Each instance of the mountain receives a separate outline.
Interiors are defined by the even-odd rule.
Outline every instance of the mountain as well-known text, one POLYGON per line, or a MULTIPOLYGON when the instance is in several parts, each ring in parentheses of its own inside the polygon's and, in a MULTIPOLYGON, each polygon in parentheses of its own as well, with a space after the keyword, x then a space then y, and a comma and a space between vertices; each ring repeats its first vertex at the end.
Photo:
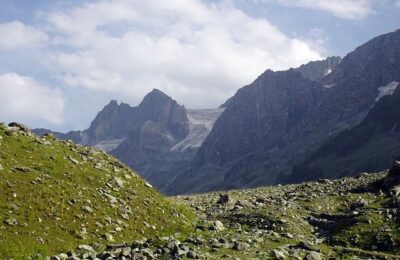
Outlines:
POLYGON ((387 94, 392 82, 399 82, 400 76, 400 30, 376 38, 359 47, 339 61, 330 63, 336 65, 331 72, 318 80, 317 73, 309 73, 323 70, 311 69, 318 64, 329 63, 310 63, 298 69, 276 72, 267 70, 251 84, 241 89, 224 105, 225 110, 219 118, 196 155, 189 169, 166 188, 173 193, 187 193, 243 187, 251 187, 285 182, 291 179, 302 180, 303 176, 290 176, 300 172, 293 171, 293 166, 301 164, 308 156, 314 152, 331 136, 343 130, 357 126, 365 117, 381 96, 387 94))
POLYGON ((23 125, 13 124, 9 127, 0 124, 0 219, 1 223, 0 242, 0 259, 43 259, 48 256, 74 249, 79 246, 83 249, 88 248, 80 245, 95 243, 111 244, 142 239, 144 235, 149 238, 168 236, 177 232, 187 235, 194 215, 188 209, 164 198, 137 174, 111 156, 101 151, 75 144, 70 141, 60 141, 50 134, 40 138, 33 134, 23 125))
POLYGON ((386 86, 381 87, 382 92, 377 98, 377 102, 374 107, 370 110, 367 116, 360 124, 353 128, 345 130, 330 138, 315 152, 306 159, 303 163, 294 166, 292 175, 295 178, 287 180, 293 182, 323 178, 337 178, 343 176, 353 175, 360 172, 374 172, 383 170, 389 168, 394 160, 400 159, 400 89, 393 90, 400 84, 398 82, 394 82, 386 86), (389 95, 383 96, 384 92, 389 95))
POLYGON ((318 81, 322 80, 325 76, 330 74, 338 64, 342 61, 341 57, 337 56, 335 57, 329 57, 324 60, 316 61, 312 61, 306 64, 302 65, 298 68, 294 69, 299 72, 300 72, 302 76, 306 78, 314 81, 318 81))
MULTIPOLYGON (((83 131, 72 131, 66 134, 58 133, 52 133, 57 137, 63 140, 71 140, 77 143, 95 147, 108 152, 112 154, 132 168, 138 171, 146 179, 160 190, 164 190, 164 186, 170 181, 175 178, 178 173, 187 168, 195 153, 211 130, 213 124, 224 109, 187 109, 159 90, 155 89, 148 93, 136 108, 113 100, 100 111, 92 122, 89 128, 83 131)), ((50 132, 50 130, 42 129, 33 129, 34 132, 40 135, 50 132)))

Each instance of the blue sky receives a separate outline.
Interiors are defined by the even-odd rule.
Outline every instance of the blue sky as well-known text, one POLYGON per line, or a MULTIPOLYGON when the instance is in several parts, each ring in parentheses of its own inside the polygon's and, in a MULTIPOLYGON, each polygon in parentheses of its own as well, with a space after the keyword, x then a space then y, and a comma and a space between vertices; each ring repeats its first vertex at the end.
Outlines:
POLYGON ((216 107, 232 95, 239 88, 249 83, 268 68, 280 70, 298 66, 309 61, 335 55, 343 56, 371 38, 400 28, 400 0, 394 0, 187 0, 148 0, 50 1, 0 0, 0 121, 20 121, 32 127, 44 127, 62 131, 86 128, 99 110, 113 98, 136 106, 152 88, 159 88, 186 106, 192 108, 216 107))

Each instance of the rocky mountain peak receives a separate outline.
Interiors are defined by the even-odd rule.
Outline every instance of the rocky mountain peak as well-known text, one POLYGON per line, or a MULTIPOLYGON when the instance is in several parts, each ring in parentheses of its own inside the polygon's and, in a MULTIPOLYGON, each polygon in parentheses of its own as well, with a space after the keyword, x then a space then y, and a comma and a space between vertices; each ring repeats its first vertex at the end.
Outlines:
POLYGON ((139 107, 144 108, 157 106, 158 107, 174 101, 172 98, 163 92, 157 89, 153 89, 152 91, 147 94, 139 105, 139 107))
POLYGON ((314 81, 319 81, 325 76, 330 74, 338 64, 340 64, 342 60, 342 58, 338 56, 332 56, 334 57, 329 57, 323 60, 316 61, 312 61, 306 64, 300 66, 299 68, 295 69, 295 70, 300 72, 302 75, 304 77, 314 81))

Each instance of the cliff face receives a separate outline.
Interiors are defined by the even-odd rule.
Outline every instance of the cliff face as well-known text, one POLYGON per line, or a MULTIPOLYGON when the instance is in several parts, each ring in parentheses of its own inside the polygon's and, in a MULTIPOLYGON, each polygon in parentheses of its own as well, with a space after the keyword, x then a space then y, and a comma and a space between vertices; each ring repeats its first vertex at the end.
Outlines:
MULTIPOLYGON (((400 159, 400 89, 393 91, 386 92, 386 96, 381 97, 370 111, 365 119, 360 124, 353 128, 347 129, 330 138, 315 152, 309 156, 300 164, 294 166, 292 174, 286 181, 293 182, 313 180, 320 178, 335 178, 352 175, 362 172, 372 172, 384 170, 390 167, 394 161, 400 159)), ((396 82, 380 88, 382 89, 392 86, 392 90, 400 84, 396 82)))
POLYGON ((309 80, 303 76, 310 71, 306 66, 301 69, 278 72, 267 71, 251 84, 241 89, 224 105, 226 108, 197 154, 189 170, 168 187, 173 193, 196 192, 237 187, 248 187, 285 182, 292 173, 292 167, 302 161, 332 135, 344 129, 356 126, 366 115, 382 92, 381 87, 400 79, 400 31, 392 33, 380 36, 361 46, 344 58, 328 75, 317 80, 309 80))
POLYGON ((327 59, 319 61, 313 61, 301 66, 300 67, 295 69, 297 71, 301 73, 303 77, 307 78, 314 81, 319 81, 331 73, 338 64, 342 61, 341 57, 335 56, 337 57, 328 57, 327 59))

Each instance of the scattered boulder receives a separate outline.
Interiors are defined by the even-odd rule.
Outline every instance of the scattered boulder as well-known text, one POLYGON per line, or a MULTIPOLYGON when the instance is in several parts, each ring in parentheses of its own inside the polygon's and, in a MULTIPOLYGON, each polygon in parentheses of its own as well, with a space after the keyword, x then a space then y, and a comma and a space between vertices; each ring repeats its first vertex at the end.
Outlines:
POLYGON ((220 193, 219 198, 217 202, 217 204, 221 204, 222 205, 226 204, 230 202, 230 198, 228 194, 221 194, 220 193))
POLYGON ((393 165, 388 174, 382 181, 383 190, 390 192, 395 195, 397 196, 400 195, 400 161, 395 161, 393 165))
POLYGON ((114 177, 113 182, 113 183, 119 187, 119 188, 123 188, 124 187, 124 183, 123 179, 118 177, 114 177))
POLYGON ((216 231, 219 232, 224 230, 224 226, 222 222, 218 220, 216 222, 215 220, 211 228, 211 229, 216 231))
POLYGON ((14 122, 11 123, 7 126, 11 127, 16 128, 21 131, 25 132, 29 132, 30 130, 28 126, 27 128, 27 126, 20 123, 14 122))
POLYGON ((390 170, 386 177, 381 180, 380 180, 375 184, 375 188, 378 189, 391 193, 396 196, 400 196, 400 161, 395 161, 394 164, 390 170))
POLYGON ((305 257, 304 260, 321 260, 322 258, 321 259, 321 254, 315 251, 313 251, 309 252, 305 257))
POLYGON ((91 207, 87 206, 82 206, 82 210, 86 213, 92 213, 93 211, 93 209, 91 207))
POLYGON ((14 226, 18 225, 18 221, 14 218, 10 218, 8 219, 7 219, 3 222, 6 224, 10 226, 14 226))
POLYGON ((281 259, 279 260, 286 259, 286 257, 284 253, 284 252, 277 250, 273 250, 274 255, 275 259, 281 259))
POLYGON ((245 251, 246 249, 250 247, 250 245, 246 243, 242 242, 235 242, 233 248, 234 250, 241 251, 245 251))

